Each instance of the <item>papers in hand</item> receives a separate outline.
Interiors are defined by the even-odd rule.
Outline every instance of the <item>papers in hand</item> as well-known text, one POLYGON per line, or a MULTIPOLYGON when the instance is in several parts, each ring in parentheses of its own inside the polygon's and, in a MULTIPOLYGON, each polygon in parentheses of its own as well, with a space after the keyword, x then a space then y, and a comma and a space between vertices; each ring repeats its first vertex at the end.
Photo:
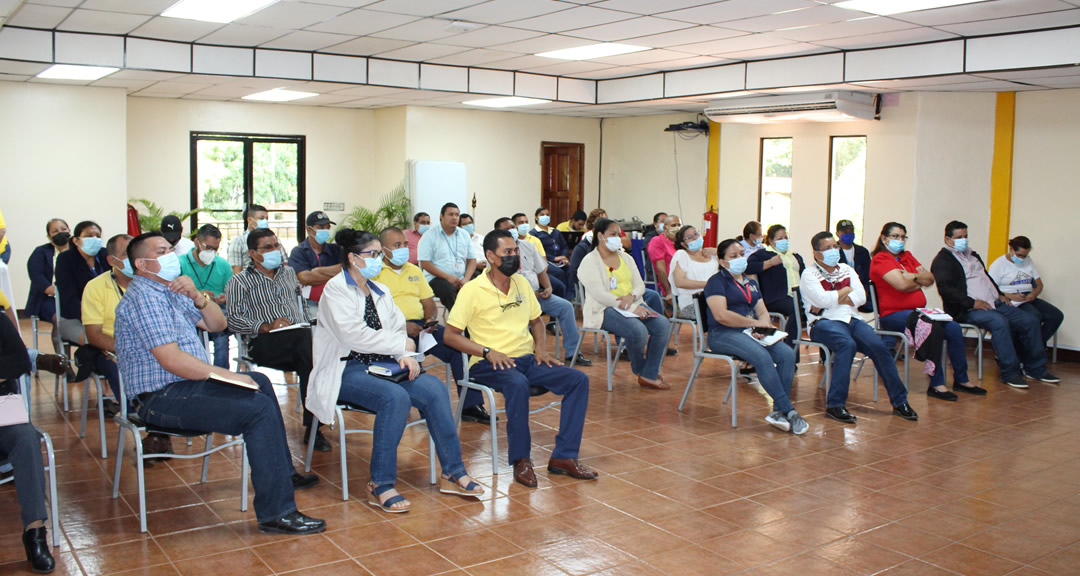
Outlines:
POLYGON ((252 382, 247 382, 230 377, 221 375, 219 374, 211 373, 207 379, 207 381, 230 385, 257 391, 259 389, 258 385, 252 382))
MULTIPOLYGON (((627 310, 617 307, 614 308, 623 316, 629 318, 641 319, 637 312, 637 308, 631 310, 627 310)), ((640 307, 650 311, 650 315, 647 317, 653 317, 657 316, 655 312, 653 312, 644 306, 640 307)))
POLYGON ((928 319, 936 321, 952 321, 953 317, 942 310, 938 308, 918 308, 917 310, 920 314, 928 319))
POLYGON ((29 422, 29 417, 24 399, 21 394, 13 394, 0 396, 0 427, 21 424, 25 424, 29 422))
POLYGON ((745 329, 744 333, 752 337, 752 338, 763 346, 767 347, 772 345, 779 341, 780 341, 787 337, 787 333, 778 329, 770 335, 764 336, 759 339, 754 334, 754 329, 751 327, 745 329))
POLYGON ((418 353, 426 353, 428 350, 437 345, 437 342, 435 338, 431 333, 421 331, 418 342, 418 353))
POLYGON ((303 328, 309 328, 312 324, 305 322, 303 322, 279 328, 270 330, 269 333, 273 333, 291 330, 303 328))

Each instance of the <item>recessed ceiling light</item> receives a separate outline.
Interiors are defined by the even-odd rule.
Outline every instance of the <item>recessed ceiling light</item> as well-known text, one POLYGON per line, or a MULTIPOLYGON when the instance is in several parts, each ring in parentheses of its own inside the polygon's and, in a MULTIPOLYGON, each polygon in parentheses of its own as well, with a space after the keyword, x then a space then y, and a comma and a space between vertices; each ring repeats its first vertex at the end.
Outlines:
POLYGON ((832 5, 838 7, 881 15, 888 15, 902 13, 980 2, 987 0, 846 0, 832 5))
POLYGON ((279 0, 181 0, 163 12, 161 16, 219 23, 228 23, 258 11, 278 1, 279 0))
POLYGON ((37 78, 65 80, 94 81, 117 71, 120 69, 113 67, 108 67, 73 65, 56 64, 38 74, 37 78))
POLYGON ((648 47, 615 43, 601 43, 591 45, 539 53, 535 54, 536 56, 559 59, 570 60, 586 60, 625 54, 643 51, 652 49, 648 47))
POLYGON ((521 97, 507 97, 503 98, 495 98, 466 101, 462 103, 468 105, 495 108, 500 108, 535 105, 540 104, 550 103, 551 100, 521 97))
POLYGON ((271 102, 284 102, 317 96, 320 94, 309 92, 295 91, 284 89, 274 89, 244 96, 242 99, 247 100, 271 102))

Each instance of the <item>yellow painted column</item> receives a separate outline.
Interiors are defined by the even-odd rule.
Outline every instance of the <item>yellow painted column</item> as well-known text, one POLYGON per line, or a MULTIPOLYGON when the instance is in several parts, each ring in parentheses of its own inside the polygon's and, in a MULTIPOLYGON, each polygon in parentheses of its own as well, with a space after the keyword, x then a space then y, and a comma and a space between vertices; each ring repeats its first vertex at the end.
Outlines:
POLYGON ((707 179, 706 210, 711 209, 718 209, 719 181, 720 139, 721 124, 709 121, 709 129, 707 175, 707 179))
POLYGON ((994 148, 993 155, 991 181, 989 240, 986 262, 991 262, 1007 252, 1010 229, 1015 110, 1016 92, 997 93, 994 148))

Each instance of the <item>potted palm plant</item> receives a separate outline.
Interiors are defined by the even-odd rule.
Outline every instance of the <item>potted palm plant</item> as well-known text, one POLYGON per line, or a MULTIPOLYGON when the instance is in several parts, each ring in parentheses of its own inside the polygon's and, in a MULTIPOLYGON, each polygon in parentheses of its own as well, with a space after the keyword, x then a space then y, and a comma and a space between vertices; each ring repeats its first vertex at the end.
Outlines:
POLYGON ((381 198, 378 206, 373 210, 363 206, 357 206, 342 219, 339 228, 344 227, 371 232, 377 234, 386 227, 395 226, 404 229, 409 227, 411 222, 411 202, 406 191, 407 187, 405 181, 402 182, 381 198))

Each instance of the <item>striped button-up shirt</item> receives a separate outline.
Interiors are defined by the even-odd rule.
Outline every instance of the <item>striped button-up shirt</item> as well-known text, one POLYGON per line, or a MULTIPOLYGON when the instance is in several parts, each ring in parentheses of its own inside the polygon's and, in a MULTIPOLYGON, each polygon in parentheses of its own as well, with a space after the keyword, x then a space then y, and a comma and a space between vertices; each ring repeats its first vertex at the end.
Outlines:
POLYGON ((162 367, 152 353, 152 348, 176 342, 181 350, 207 363, 209 359, 195 326, 203 318, 190 298, 170 291, 166 286, 142 276, 135 276, 116 309, 115 330, 115 344, 126 393, 129 398, 141 393, 156 391, 173 382, 185 380, 162 367))
POLYGON ((258 271, 253 264, 249 266, 231 278, 227 284, 225 290, 228 307, 228 328, 233 332, 244 335, 258 335, 260 326, 265 323, 272 324, 277 318, 284 318, 293 324, 304 322, 305 318, 299 307, 297 298, 299 284, 294 271, 289 266, 282 266, 275 271, 273 277, 269 277, 258 271))

